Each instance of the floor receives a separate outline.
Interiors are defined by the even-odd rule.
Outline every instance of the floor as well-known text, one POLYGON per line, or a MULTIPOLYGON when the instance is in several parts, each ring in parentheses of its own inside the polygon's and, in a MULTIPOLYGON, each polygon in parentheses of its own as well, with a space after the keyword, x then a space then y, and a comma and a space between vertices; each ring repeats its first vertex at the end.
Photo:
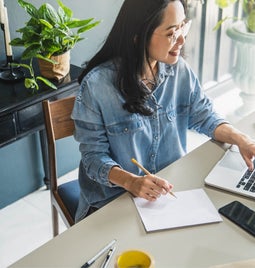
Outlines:
MULTIPOLYGON (((52 234, 51 217, 49 192, 43 187, 12 204, 0 210, 0 267, 3 268, 7 267, 14 262, 38 247, 52 238, 52 234)), ((219 97, 214 99, 215 106, 218 111, 219 112, 224 115, 233 123, 237 122, 240 118, 240 116, 235 114, 235 110, 242 105, 238 89, 234 89, 219 97), (231 100, 231 102, 226 102, 226 100, 231 100)), ((190 132, 188 138, 188 150, 191 151, 209 138, 190 132)), ((72 177, 76 177, 78 170, 74 170, 61 178, 61 183, 71 179, 72 177)), ((66 229, 63 222, 60 219, 60 231, 62 232, 66 229)))
MULTIPOLYGON (((50 207, 50 198, 49 191, 44 187, 43 187, 38 190, 30 194, 10 205, 0 210, 0 267, 3 268, 7 267, 11 264, 46 242, 52 238, 51 212, 50 207)), ((68 181, 78 175, 78 170, 73 170, 59 179, 61 183, 68 181)), ((60 233, 67 229, 60 217, 59 221, 60 225, 60 233)))

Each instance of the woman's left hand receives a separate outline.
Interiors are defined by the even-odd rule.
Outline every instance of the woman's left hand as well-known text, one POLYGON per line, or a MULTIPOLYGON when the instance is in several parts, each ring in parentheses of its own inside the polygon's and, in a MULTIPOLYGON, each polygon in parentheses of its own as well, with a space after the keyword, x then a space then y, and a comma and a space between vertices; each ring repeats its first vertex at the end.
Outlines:
POLYGON ((216 128, 214 133, 215 137, 216 140, 227 143, 237 145, 242 156, 246 164, 250 170, 254 169, 253 159, 255 156, 255 141, 250 138, 249 136, 235 128, 231 125, 226 123, 223 123, 216 128))
POLYGON ((253 160, 255 156, 255 141, 251 140, 250 138, 246 137, 245 139, 241 139, 243 140, 238 144, 239 150, 245 162, 249 169, 249 170, 253 170, 254 168, 253 160))

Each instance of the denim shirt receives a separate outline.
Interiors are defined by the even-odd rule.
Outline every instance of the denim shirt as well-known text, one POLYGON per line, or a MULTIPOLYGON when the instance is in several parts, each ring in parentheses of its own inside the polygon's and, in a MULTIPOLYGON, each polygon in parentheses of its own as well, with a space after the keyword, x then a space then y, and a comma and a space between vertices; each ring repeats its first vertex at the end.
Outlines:
POLYGON ((116 166, 139 175, 144 175, 142 171, 130 161, 133 157, 152 173, 155 173, 181 157, 186 153, 187 129, 193 129, 208 136, 213 138, 215 127, 226 121, 213 110, 212 102, 204 94, 197 78, 183 58, 180 57, 179 61, 174 65, 159 63, 159 72, 157 78, 157 85, 148 100, 148 105, 154 109, 154 113, 150 116, 146 116, 136 113, 131 113, 123 109, 124 99, 116 87, 116 72, 113 62, 107 62, 90 71, 83 80, 75 102, 72 117, 75 123, 75 139, 80 143, 81 161, 79 171, 79 179, 81 190, 79 205, 76 215, 76 222, 85 217, 89 206, 101 207, 125 191, 124 189, 109 182, 108 175, 111 168, 116 166))

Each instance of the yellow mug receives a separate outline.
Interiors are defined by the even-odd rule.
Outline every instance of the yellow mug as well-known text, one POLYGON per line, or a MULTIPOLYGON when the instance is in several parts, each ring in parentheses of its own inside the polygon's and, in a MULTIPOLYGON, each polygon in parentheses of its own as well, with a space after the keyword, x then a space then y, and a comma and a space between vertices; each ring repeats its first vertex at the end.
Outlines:
POLYGON ((139 250, 128 250, 123 252, 119 255, 117 257, 115 265, 115 268, 155 268, 154 259, 151 255, 143 251, 139 250))

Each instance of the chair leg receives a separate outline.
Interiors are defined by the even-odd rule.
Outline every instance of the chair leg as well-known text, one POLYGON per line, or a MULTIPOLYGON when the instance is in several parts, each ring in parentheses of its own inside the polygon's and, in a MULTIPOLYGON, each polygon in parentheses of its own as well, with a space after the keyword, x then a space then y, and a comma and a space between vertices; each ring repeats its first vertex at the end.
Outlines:
POLYGON ((52 219, 53 235, 54 237, 58 235, 59 233, 59 229, 58 214, 57 210, 53 205, 52 207, 52 219))

